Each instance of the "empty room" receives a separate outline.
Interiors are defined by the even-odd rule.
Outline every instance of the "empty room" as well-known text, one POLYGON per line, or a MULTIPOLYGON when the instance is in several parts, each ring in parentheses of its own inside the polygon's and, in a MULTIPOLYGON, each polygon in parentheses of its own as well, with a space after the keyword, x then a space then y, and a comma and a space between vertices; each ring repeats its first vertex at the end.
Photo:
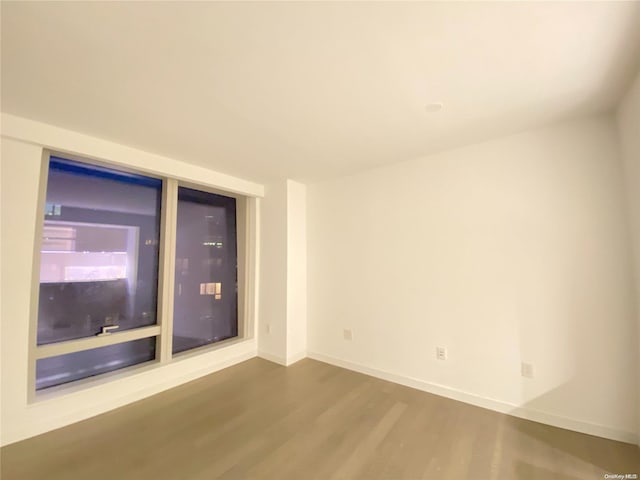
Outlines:
POLYGON ((0 479, 5 480, 570 480, 640 479, 640 1, 366 2, 0 1, 0 221, 0 479))

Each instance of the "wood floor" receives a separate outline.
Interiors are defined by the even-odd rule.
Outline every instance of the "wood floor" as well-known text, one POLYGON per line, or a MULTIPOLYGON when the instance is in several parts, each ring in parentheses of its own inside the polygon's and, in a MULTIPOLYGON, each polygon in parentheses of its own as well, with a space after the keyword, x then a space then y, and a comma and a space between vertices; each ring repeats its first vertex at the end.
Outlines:
POLYGON ((605 473, 638 473, 640 479, 640 452, 637 447, 525 421, 436 396, 308 359, 287 368, 259 359, 253 359, 172 390, 76 424, 1 449, 2 480, 58 479, 115 480, 306 479, 434 479, 523 480, 538 479, 569 480, 603 479, 605 473))

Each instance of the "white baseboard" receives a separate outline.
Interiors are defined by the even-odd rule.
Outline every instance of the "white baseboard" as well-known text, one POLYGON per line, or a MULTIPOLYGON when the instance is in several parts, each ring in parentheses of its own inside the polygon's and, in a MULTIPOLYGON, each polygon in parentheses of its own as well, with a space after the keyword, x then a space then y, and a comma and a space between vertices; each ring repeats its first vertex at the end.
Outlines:
POLYGON ((638 437, 634 432, 620 430, 602 425, 587 422, 520 406, 499 400, 484 397, 442 385, 428 382, 422 380, 385 371, 315 352, 308 352, 308 357, 319 361, 406 386, 487 409, 517 417, 569 430, 637 445, 638 437))
POLYGON ((285 366, 287 366, 287 359, 278 355, 277 355, 262 351, 258 351, 257 356, 266 360, 285 366))
POLYGON ((289 355, 287 359, 286 365, 289 366, 305 358, 307 358, 307 354, 306 350, 304 351, 298 352, 297 354, 289 355))
POLYGON ((307 351, 298 352, 297 354, 290 355, 285 358, 281 356, 262 351, 258 351, 257 356, 266 360, 285 366, 289 366, 307 357, 307 351))

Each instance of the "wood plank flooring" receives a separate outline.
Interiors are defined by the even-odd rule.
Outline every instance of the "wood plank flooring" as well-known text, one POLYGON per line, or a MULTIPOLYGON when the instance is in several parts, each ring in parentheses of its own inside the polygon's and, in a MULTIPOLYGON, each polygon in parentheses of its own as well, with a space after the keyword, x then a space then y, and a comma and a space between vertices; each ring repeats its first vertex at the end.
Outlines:
POLYGON ((603 479, 606 473, 640 473, 640 451, 637 447, 526 421, 422 392, 308 359, 287 368, 256 358, 171 390, 93 418, 0 449, 2 480, 146 480, 277 479, 308 480, 395 479, 564 480, 603 479))

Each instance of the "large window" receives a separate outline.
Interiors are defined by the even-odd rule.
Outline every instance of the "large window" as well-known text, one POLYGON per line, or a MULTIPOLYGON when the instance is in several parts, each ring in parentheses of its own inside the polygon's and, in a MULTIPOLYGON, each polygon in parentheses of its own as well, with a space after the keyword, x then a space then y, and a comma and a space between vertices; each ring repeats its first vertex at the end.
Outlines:
POLYGON ((156 324, 162 180, 121 173, 114 170, 88 166, 51 157, 49 167, 40 266, 40 285, 38 331, 38 345, 97 335, 103 326, 118 326, 118 331, 156 324))
POLYGON ((178 352, 237 336, 237 269, 236 240, 236 199, 182 187, 178 192, 173 332, 173 353, 178 352))
POLYGON ((39 390, 147 362, 171 360, 172 355, 238 336, 238 263, 236 198, 181 186, 175 180, 155 178, 51 156, 48 163, 46 197, 42 230, 35 363, 35 389, 39 390), (173 309, 170 302, 162 302, 162 295, 173 299, 173 309))

